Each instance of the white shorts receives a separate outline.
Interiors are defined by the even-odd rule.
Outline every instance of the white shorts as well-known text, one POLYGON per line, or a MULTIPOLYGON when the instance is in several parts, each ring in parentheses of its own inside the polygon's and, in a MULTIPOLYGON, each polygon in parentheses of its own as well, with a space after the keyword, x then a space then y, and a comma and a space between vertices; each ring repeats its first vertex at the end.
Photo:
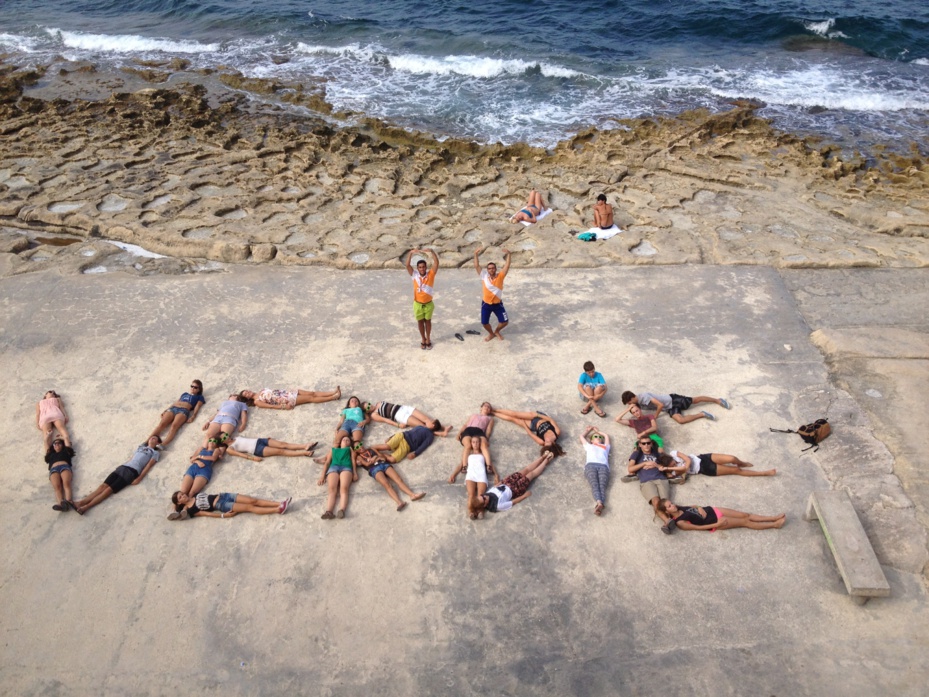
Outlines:
POLYGON ((410 417, 411 417, 414 411, 414 408, 410 406, 401 405, 398 409, 394 420, 402 426, 406 426, 410 417))

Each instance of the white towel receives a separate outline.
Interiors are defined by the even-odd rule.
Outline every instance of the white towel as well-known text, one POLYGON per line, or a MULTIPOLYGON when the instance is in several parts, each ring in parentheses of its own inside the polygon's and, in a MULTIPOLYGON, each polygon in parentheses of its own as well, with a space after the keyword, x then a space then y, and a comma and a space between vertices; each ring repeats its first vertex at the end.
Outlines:
MULTIPOLYGON (((538 221, 544 218, 553 211, 550 209, 543 209, 536 219, 538 221)), ((529 226, 533 224, 527 221, 519 221, 525 226, 529 226)))
POLYGON ((618 228, 615 224, 606 230, 596 227, 592 227, 587 232, 596 234, 598 240, 606 240, 622 232, 622 229, 618 228))

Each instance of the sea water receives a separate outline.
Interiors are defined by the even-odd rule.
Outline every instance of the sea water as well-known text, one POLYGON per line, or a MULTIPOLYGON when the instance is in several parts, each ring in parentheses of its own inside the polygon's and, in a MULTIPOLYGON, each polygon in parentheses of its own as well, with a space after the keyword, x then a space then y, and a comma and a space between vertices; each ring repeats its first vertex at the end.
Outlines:
POLYGON ((327 99, 336 109, 384 119, 402 127, 485 142, 526 143, 549 146, 586 128, 615 129, 622 118, 674 114, 696 108, 727 110, 735 99, 762 103, 759 113, 784 131, 817 136, 847 148, 867 150, 878 144, 905 151, 912 143, 929 153, 929 4, 926 0, 802 2, 791 0, 641 0, 593 2, 585 0, 364 1, 360 0, 210 0, 0 0, 0 52, 16 65, 43 65, 61 59, 92 62, 103 70, 182 57, 194 68, 230 67, 248 76, 292 81, 324 79, 327 99))

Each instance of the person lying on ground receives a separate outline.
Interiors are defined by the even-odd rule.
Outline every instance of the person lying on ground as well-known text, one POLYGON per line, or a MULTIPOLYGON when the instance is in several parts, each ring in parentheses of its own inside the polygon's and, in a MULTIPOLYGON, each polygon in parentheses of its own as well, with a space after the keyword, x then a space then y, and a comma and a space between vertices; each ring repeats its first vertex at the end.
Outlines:
POLYGON ((231 456, 239 457, 259 463, 263 458, 276 456, 291 457, 312 457, 318 443, 296 444, 270 438, 250 438, 239 436, 226 441, 228 449, 226 453, 231 456))
POLYGON ((202 492, 193 497, 181 491, 176 491, 172 496, 172 502, 176 509, 169 514, 168 520, 180 520, 197 517, 230 518, 240 513, 250 513, 260 515, 275 514, 285 514, 292 500, 290 497, 282 501, 272 501, 235 493, 223 493, 212 495, 202 492))
POLYGON ((708 476, 738 475, 743 476, 776 476, 776 469, 762 470, 754 470, 752 463, 746 462, 733 455, 714 453, 709 453, 697 455, 689 455, 679 451, 672 450, 667 453, 660 455, 658 461, 660 470, 671 478, 680 477, 680 484, 684 481, 688 475, 701 474, 708 476))
POLYGON ((318 485, 328 484, 328 491, 326 509, 322 515, 322 519, 344 518, 347 508, 349 497, 349 491, 352 483, 358 481, 357 468, 357 451, 352 448, 352 440, 347 436, 343 436, 339 446, 333 448, 329 456, 329 462, 324 466, 322 474, 317 482, 318 485), (339 511, 334 515, 337 494, 339 498, 339 511))
POLYGON ((626 409, 615 420, 615 421, 631 428, 636 432, 636 440, 643 436, 649 436, 656 444, 659 449, 664 447, 664 441, 658 434, 656 415, 649 413, 643 413, 639 404, 634 402, 627 405, 626 409), (625 414, 629 414, 628 419, 625 414))
POLYGON ((389 496, 397 506, 396 511, 401 511, 407 506, 407 502, 402 500, 394 489, 394 484, 413 501, 417 501, 423 498, 426 494, 425 492, 415 493, 411 490, 391 463, 382 458, 375 450, 369 448, 359 452, 357 459, 357 464, 363 467, 374 480, 383 487, 389 496))
POLYGON ((193 421, 198 414, 201 407, 205 402, 202 382, 198 379, 193 379, 189 388, 192 392, 183 392, 177 401, 162 413, 158 424, 150 435, 162 436, 166 429, 168 429, 167 435, 163 437, 162 446, 166 446, 171 443, 182 426, 193 421))
POLYGON ((663 517, 668 517, 670 527, 677 527, 683 530, 701 530, 713 532, 717 530, 723 530, 737 528, 748 528, 756 530, 773 529, 780 529, 786 521, 786 514, 782 513, 775 516, 767 516, 730 509, 706 506, 679 506, 666 499, 662 499, 659 503, 658 508, 663 517))
POLYGON ((587 426, 579 439, 585 450, 585 462, 584 475, 590 486, 593 497, 595 501, 594 514, 600 517, 605 507, 605 496, 610 474, 609 460, 610 446, 610 437, 592 426, 587 426))
POLYGON ((425 426, 417 426, 409 430, 398 432, 391 436, 386 443, 370 446, 375 450, 387 461, 391 463, 397 463, 405 458, 411 460, 422 454, 432 443, 434 439, 434 432, 425 426))
POLYGON ((73 472, 73 458, 75 454, 72 448, 66 444, 61 436, 55 438, 45 456, 45 461, 48 466, 49 480, 56 498, 56 503, 52 507, 55 511, 66 512, 75 506, 71 487, 73 472))
POLYGON ((563 450, 557 442, 561 432, 555 420, 542 411, 524 412, 505 409, 495 408, 490 413, 494 416, 522 427, 533 440, 542 447, 542 452, 551 451, 556 457, 564 454, 563 450))
POLYGON ((664 523, 662 531, 669 535, 673 530, 667 525, 670 517, 659 511, 658 505, 661 499, 667 499, 670 495, 670 485, 666 476, 660 469, 657 459, 657 447, 650 437, 642 437, 637 442, 637 447, 629 457, 627 469, 629 476, 635 476, 639 482, 641 494, 664 523))
POLYGON ((210 439, 215 439, 221 443, 237 432, 242 433, 247 426, 248 416, 248 406, 253 405, 255 400, 240 394, 230 394, 228 399, 222 403, 212 418, 202 428, 206 433, 204 439, 204 448, 210 439))
POLYGON ((49 390, 44 394, 43 399, 36 404, 36 425, 38 430, 43 433, 43 452, 47 452, 52 446, 53 433, 57 430, 59 436, 67 447, 72 447, 70 436, 67 429, 69 418, 67 414, 61 397, 53 390, 49 390))
POLYGON ((88 510, 101 503, 112 495, 131 485, 138 485, 158 461, 161 454, 158 450, 162 439, 158 435, 153 435, 144 443, 138 446, 131 459, 115 469, 94 492, 80 500, 74 506, 75 510, 82 515, 88 510))
POLYGON ((682 425, 703 418, 716 420, 715 416, 709 412, 703 411, 699 413, 684 416, 683 412, 690 408, 693 404, 708 403, 715 403, 727 409, 732 408, 726 399, 706 396, 688 397, 673 393, 665 394, 646 392, 637 395, 630 391, 625 391, 622 396, 623 404, 628 405, 634 402, 644 409, 655 408, 656 420, 663 410, 667 410, 672 419, 682 425))
MULTIPOLYGON (((361 402, 358 397, 353 395, 347 400, 346 407, 341 410, 338 424, 334 436, 332 448, 338 448, 344 437, 348 437, 355 449, 360 449, 365 427, 371 422, 371 416, 366 414, 361 402)), ((315 458, 316 463, 328 466, 331 462, 332 450, 322 457, 315 458)))
POLYGON ((450 431, 452 427, 442 427, 440 421, 411 406, 401 405, 381 401, 376 403, 367 402, 363 405, 365 413, 371 421, 385 423, 400 428, 419 426, 425 426, 434 432, 437 436, 446 437, 450 431))
POLYGON ((209 483, 213 474, 213 466, 223 457, 227 449, 225 445, 220 445, 217 439, 210 439, 206 446, 190 457, 190 464, 183 477, 180 489, 184 494, 195 496, 209 483))
POLYGON ((508 510, 531 495, 529 488, 531 484, 545 469, 548 464, 553 460, 554 456, 550 451, 545 453, 521 470, 509 475, 499 484, 489 489, 482 495, 477 495, 469 501, 469 510, 475 517, 481 517, 482 511, 499 512, 508 510))
POLYGON ((325 391, 312 391, 295 388, 283 390, 279 389, 264 388, 260 391, 242 390, 239 394, 247 399, 253 401, 254 405, 259 408, 283 410, 291 410, 297 406, 310 403, 323 403, 336 400, 341 398, 341 389, 337 386, 335 390, 325 391))
POLYGON ((471 451, 463 450, 462 461, 449 478, 449 483, 454 483, 459 472, 466 468, 466 474, 465 478, 469 519, 484 518, 484 511, 474 512, 470 511, 470 504, 476 497, 483 496, 488 486, 488 469, 493 472, 494 484, 498 486, 501 482, 490 461, 489 454, 483 441, 475 438, 470 441, 471 451))
POLYGON ((547 207, 541 194, 536 190, 532 190, 529 195, 526 206, 510 218, 510 223, 517 223, 521 222, 536 223, 540 215, 547 207))

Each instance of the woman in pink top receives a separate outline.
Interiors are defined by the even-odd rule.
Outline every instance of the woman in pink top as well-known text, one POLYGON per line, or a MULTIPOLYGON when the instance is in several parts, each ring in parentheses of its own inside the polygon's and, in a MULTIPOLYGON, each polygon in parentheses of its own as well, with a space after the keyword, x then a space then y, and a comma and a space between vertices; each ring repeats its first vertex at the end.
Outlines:
POLYGON ((66 426, 69 420, 60 397, 54 390, 47 391, 43 398, 36 406, 36 420, 37 428, 44 434, 43 445, 43 453, 48 452, 51 447, 53 433, 56 428, 66 447, 71 448, 72 444, 66 426))
POLYGON ((467 453, 472 450, 471 438, 479 438, 486 445, 492 432, 494 424, 494 419, 491 415, 492 407, 489 402, 483 402, 480 407, 480 412, 469 417, 466 423, 459 433, 458 438, 467 453))

